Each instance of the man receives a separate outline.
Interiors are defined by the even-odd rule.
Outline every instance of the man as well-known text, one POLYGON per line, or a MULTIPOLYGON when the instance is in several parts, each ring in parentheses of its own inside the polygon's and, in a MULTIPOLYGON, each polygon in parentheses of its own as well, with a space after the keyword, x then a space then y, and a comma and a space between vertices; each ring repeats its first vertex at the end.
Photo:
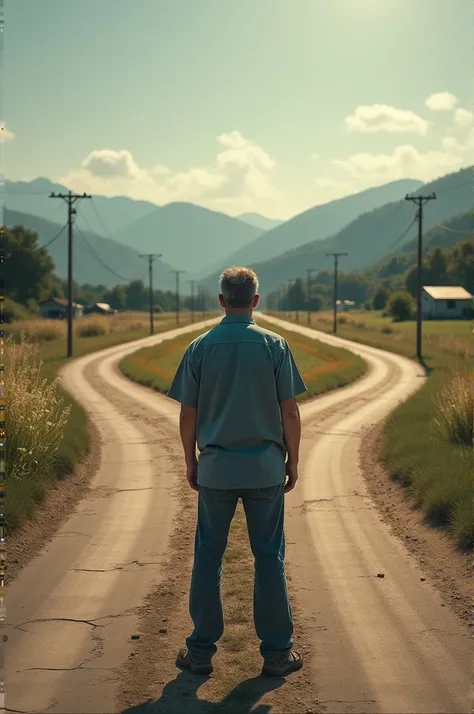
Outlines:
POLYGON ((187 647, 179 652, 176 664, 197 674, 209 674, 213 671, 212 658, 224 628, 220 589, 221 567, 231 523, 240 497, 245 511, 251 547, 255 560, 254 611, 255 628, 261 643, 260 650, 264 661, 262 673, 271 676, 284 676, 303 667, 302 656, 292 649, 293 622, 288 597, 284 566, 284 495, 294 488, 298 479, 298 464, 301 427, 299 411, 295 397, 306 391, 287 342, 280 336, 257 326, 251 316, 259 300, 257 275, 250 268, 232 267, 221 275, 219 300, 227 315, 221 323, 192 342, 184 356, 168 393, 170 397, 181 403, 180 432, 185 456, 187 477, 190 487, 198 492, 198 517, 190 598, 190 612, 195 628, 186 641, 187 647), (196 458, 196 440, 200 456, 196 458))

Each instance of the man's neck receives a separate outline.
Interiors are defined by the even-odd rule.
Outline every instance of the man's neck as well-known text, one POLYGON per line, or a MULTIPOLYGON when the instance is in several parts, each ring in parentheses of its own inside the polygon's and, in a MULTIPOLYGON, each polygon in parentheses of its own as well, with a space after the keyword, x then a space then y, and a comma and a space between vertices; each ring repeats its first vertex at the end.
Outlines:
POLYGON ((226 317, 231 317, 237 315, 243 315, 248 317, 252 319, 253 310, 251 309, 246 308, 238 309, 234 309, 230 310, 227 307, 225 311, 226 317))

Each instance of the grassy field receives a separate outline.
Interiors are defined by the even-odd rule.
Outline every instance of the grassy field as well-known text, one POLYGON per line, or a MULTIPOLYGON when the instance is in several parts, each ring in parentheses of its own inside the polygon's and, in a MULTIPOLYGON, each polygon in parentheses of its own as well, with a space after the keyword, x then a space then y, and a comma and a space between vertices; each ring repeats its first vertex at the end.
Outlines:
MULTIPOLYGON (((455 438, 445 430, 446 414, 451 405, 461 416, 465 431, 472 422, 472 377, 470 373, 470 356, 472 352, 472 324, 468 321, 427 321, 424 325, 423 353, 425 363, 429 370, 429 377, 425 385, 404 404, 399 407, 388 420, 384 428, 381 457, 392 477, 410 490, 415 503, 426 515, 427 523, 448 530, 462 548, 470 549, 474 544, 474 480, 472 470, 472 445, 464 438, 455 438), (458 375, 457 389, 452 388, 458 375)), ((415 359, 415 322, 395 323, 378 313, 360 312, 339 316, 338 336, 398 353, 415 359)), ((315 329, 327 332, 332 331, 332 315, 328 313, 316 313, 310 325, 315 329)), ((295 315, 282 313, 282 318, 295 322, 295 315)), ((299 321, 306 325, 306 315, 299 315, 299 321)))
MULTIPOLYGON (((31 379, 32 368, 23 370, 23 383, 14 384, 17 393, 13 394, 14 381, 6 379, 7 447, 7 475, 9 479, 6 517, 9 531, 13 531, 23 520, 31 518, 46 492, 59 479, 63 479, 73 472, 75 466, 89 451, 89 433, 87 416, 82 407, 58 385, 54 392, 62 402, 62 408, 69 411, 63 437, 53 462, 42 459, 43 468, 31 454, 31 466, 24 468, 21 477, 10 478, 18 460, 13 458, 12 448, 24 447, 23 441, 14 447, 21 432, 19 425, 26 418, 31 421, 30 428, 36 430, 41 423, 40 416, 41 403, 54 400, 54 396, 46 394, 47 386, 40 387, 41 378, 45 378, 48 385, 57 379, 58 371, 66 362, 66 326, 64 322, 38 319, 15 323, 8 326, 8 332, 18 345, 22 333, 26 335, 31 348, 37 347, 34 358, 29 357, 31 364, 41 365, 40 376, 35 380, 31 379), (18 413, 18 424, 15 420, 15 408, 18 413), (22 403, 25 395, 29 400, 22 403), (9 384, 12 392, 9 399, 9 384), (21 413, 20 402, 25 413, 21 413)), ((149 322, 146 313, 124 313, 112 317, 92 316, 75 320, 74 358, 119 344, 146 337, 149 333, 149 322)), ((156 316, 154 332, 158 333, 177 327, 173 313, 156 316)), ((190 323, 190 316, 183 314, 180 321, 181 327, 190 323)), ((8 373, 8 353, 13 347, 7 340, 6 355, 6 373, 8 373)), ((34 452, 37 445, 32 441, 30 450, 34 452)))
MULTIPOLYGON (((346 350, 335 348, 294 333, 279 330, 279 333, 288 340, 300 371, 308 388, 307 392, 297 399, 306 399, 330 390, 350 383, 362 375, 366 368, 364 361, 346 350)), ((137 382, 161 392, 166 392, 169 388, 172 379, 186 348, 191 340, 203 333, 198 331, 171 341, 166 341, 156 346, 143 349, 124 358, 121 362, 120 367, 125 375, 137 382)), ((273 326, 258 317, 258 324, 269 329, 273 326)))

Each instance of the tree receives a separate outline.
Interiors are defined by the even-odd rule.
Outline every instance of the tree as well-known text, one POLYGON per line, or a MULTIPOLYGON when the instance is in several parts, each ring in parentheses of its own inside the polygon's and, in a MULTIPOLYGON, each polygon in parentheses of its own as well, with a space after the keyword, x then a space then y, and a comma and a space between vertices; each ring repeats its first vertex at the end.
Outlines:
POLYGON ((394 321, 400 322, 408 320, 412 316, 413 304, 412 296, 407 292, 401 291, 392 295, 387 306, 388 313, 393 317, 394 321))
POLYGON ((109 291, 104 294, 104 301, 111 306, 114 310, 124 310, 126 305, 126 296, 125 289, 123 285, 117 285, 109 291))
POLYGON ((37 234, 21 225, 18 225, 11 229, 4 229, 1 238, 1 247, 5 255, 8 278, 5 288, 10 297, 16 302, 27 305, 28 300, 38 301, 49 296, 51 290, 54 267, 54 262, 44 247, 39 247, 37 234))
POLYGON ((127 309, 131 310, 142 311, 148 308, 149 301, 148 292, 146 289, 142 280, 134 280, 125 286, 126 304, 127 309))
POLYGON ((372 306, 374 310, 383 310, 386 306, 389 299, 390 295, 387 289, 381 286, 376 292, 373 297, 372 302, 372 306))

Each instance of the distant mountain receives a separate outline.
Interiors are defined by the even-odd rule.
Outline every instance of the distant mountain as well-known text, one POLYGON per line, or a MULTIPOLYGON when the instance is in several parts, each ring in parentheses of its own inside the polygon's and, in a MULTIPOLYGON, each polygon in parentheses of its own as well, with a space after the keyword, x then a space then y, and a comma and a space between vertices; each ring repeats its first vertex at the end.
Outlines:
POLYGON ((277 227, 264 233, 251 243, 227 256, 221 265, 248 265, 271 259, 289 250, 294 249, 311 241, 323 240, 334 234, 362 214, 384 205, 420 188, 423 182, 411 180, 400 180, 336 200, 326 204, 314 207, 296 216, 277 227))
POLYGON ((260 214, 256 213, 248 212, 250 213, 243 213, 237 216, 236 217, 240 220, 250 225, 260 229, 264 231, 270 230, 282 224, 285 221, 278 219, 271 219, 264 216, 260 214))
POLYGON ((233 251, 241 248, 251 242, 263 232, 256 228, 228 215, 191 204, 177 202, 168 204, 140 218, 127 228, 114 234, 114 239, 124 244, 131 245, 142 253, 162 253, 166 261, 188 272, 190 278, 206 268, 210 273, 213 265, 222 260, 233 251))
MULTIPOLYGON (((148 276, 147 265, 135 249, 80 229, 90 248, 84 241, 80 233, 76 229, 73 234, 73 258, 74 280, 81 284, 88 283, 94 285, 102 284, 109 287, 136 279, 143 279, 147 284, 148 276), (121 275, 125 280, 119 279, 121 275)), ((38 217, 5 209, 4 226, 10 228, 16 225, 22 225, 38 234, 40 245, 45 245, 57 235, 64 224, 51 222, 38 217)), ((55 273, 62 278, 67 278, 67 229, 47 248, 55 263, 55 273)), ((154 264, 154 283, 156 288, 174 290, 174 276, 170 274, 170 266, 158 259, 154 264)), ((15 276, 9 276, 10 281, 15 276)), ((8 283, 6 289, 8 293, 8 283)))
MULTIPOLYGON (((326 269, 332 270, 332 260, 325 256, 326 252, 338 251, 347 252, 349 256, 341 258, 340 263, 341 270, 348 271, 365 269, 389 255, 414 238, 417 234, 417 227, 415 221, 416 206, 406 200, 393 202, 361 215, 332 236, 323 240, 314 240, 267 261, 251 263, 259 275, 262 294, 267 294, 288 280, 305 275, 305 271, 309 268, 319 271, 326 269)), ((430 193, 434 191, 437 195, 437 200, 429 202, 424 208, 424 228, 426 232, 458 215, 471 212, 473 208, 473 188, 472 167, 444 177, 424 186, 418 193, 430 193)), ((215 287, 218 275, 214 274, 203 282, 207 288, 215 287)), ((287 224, 264 235, 268 237, 284 228, 287 224)))
MULTIPOLYGON (((126 228, 133 222, 159 208, 156 204, 144 201, 138 201, 125 197, 107 197, 94 195, 92 200, 85 200, 78 202, 77 225, 83 230, 89 230, 101 236, 112 237, 115 232, 126 228)), ((5 192, 5 205, 7 209, 39 217, 57 223, 66 223, 66 207, 64 201, 49 198, 51 192, 62 193, 68 193, 68 188, 60 184, 53 183, 49 179, 41 177, 29 182, 14 182, 6 181, 5 192)))

